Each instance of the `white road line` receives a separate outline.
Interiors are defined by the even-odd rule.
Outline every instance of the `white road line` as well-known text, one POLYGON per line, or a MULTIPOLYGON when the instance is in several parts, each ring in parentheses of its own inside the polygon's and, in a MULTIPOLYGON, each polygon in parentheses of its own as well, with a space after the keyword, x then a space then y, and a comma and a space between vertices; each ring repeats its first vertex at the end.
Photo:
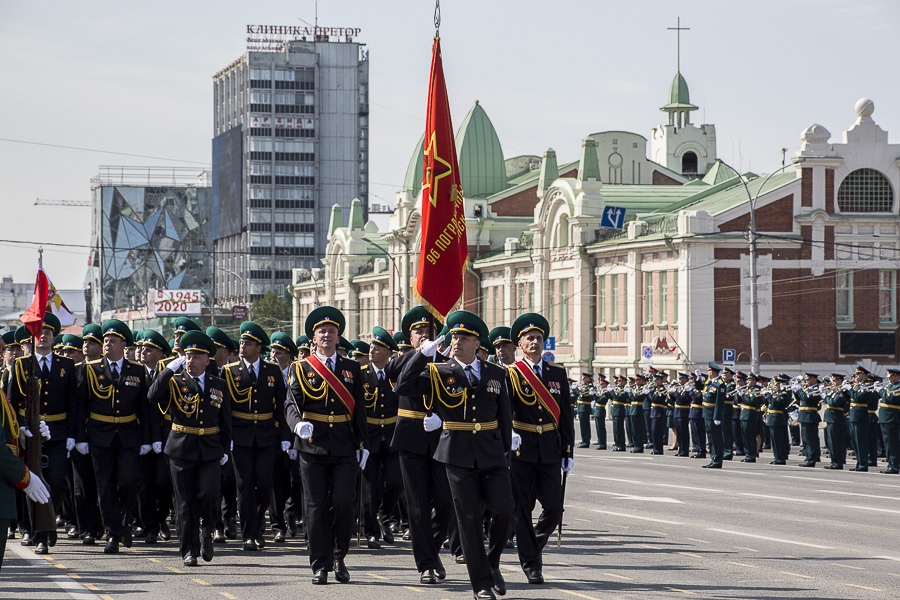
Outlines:
POLYGON ((613 478, 606 477, 585 475, 583 477, 591 479, 595 479, 609 481, 628 483, 637 484, 644 484, 644 482, 637 481, 633 480, 613 478))
POLYGON ((889 560, 894 561, 900 562, 900 558, 896 557, 888 556, 874 556, 873 559, 889 560))
POLYGON ((654 522, 672 525, 683 525, 683 523, 640 516, 595 509, 593 509, 592 512, 603 514, 635 519, 654 522))
POLYGON ((861 506, 857 506, 849 505, 845 507, 851 509, 865 510, 895 514, 900 514, 900 510, 883 509, 871 507, 861 506))
POLYGON ((838 494, 842 495, 857 496, 876 499, 898 500, 898 497, 894 496, 885 496, 848 492, 844 492, 828 490, 816 490, 816 492, 821 493, 838 494))
POLYGON ((744 475, 753 476, 767 477, 769 475, 766 473, 758 472, 743 470, 738 470, 728 469, 722 468, 724 469, 713 471, 717 474, 730 474, 744 476, 744 475))
POLYGON ((762 498, 777 500, 787 501, 791 502, 814 503, 819 503, 819 501, 785 497, 779 496, 768 495, 749 493, 739 493, 736 495, 742 496, 762 498))
POLYGON ((655 485, 659 487, 673 488, 678 489, 682 489, 696 491, 701 491, 713 493, 722 493, 724 490, 707 488, 688 486, 669 484, 656 483, 655 485))
POLYGON ((657 496, 640 496, 606 491, 594 490, 590 490, 591 493, 595 493, 615 496, 622 500, 639 501, 675 504, 682 504, 685 502, 672 498, 657 496))
POLYGON ((857 482, 846 480, 838 480, 812 477, 798 476, 782 475, 783 478, 803 480, 804 481, 815 481, 833 483, 837 483, 846 484, 855 483, 857 482))
POLYGON ((710 528, 709 531, 739 536, 776 542, 820 549, 833 549, 829 546, 827 546, 777 538, 764 536, 753 534, 728 530, 714 528, 710 528))
MULTIPOLYGON (((87 590, 82 584, 72 580, 68 575, 58 574, 60 575, 47 575, 47 578, 51 580, 71 598, 75 600, 102 600, 99 596, 87 590)), ((46 567, 53 566, 54 563, 40 559, 31 551, 16 545, 8 545, 7 549, 25 561, 31 566, 36 567, 46 567)))

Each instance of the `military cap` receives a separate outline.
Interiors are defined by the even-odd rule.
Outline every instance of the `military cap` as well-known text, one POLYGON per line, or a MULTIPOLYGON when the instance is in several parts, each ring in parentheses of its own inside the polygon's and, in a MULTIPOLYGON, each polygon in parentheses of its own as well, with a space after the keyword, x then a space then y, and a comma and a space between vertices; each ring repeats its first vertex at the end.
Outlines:
POLYGON ((58 317, 49 311, 45 313, 42 327, 52 329, 55 337, 60 334, 61 325, 58 317))
POLYGON ((402 331, 398 331, 393 334, 393 338, 399 349, 409 348, 413 347, 408 337, 402 331))
POLYGON ((500 326, 492 329, 489 333, 489 341, 494 345, 505 342, 514 343, 511 337, 511 327, 500 326))
POLYGON ((83 327, 82 336, 83 340, 89 340, 97 342, 102 344, 102 331, 100 325, 91 323, 93 324, 88 324, 83 327))
POLYGON ((405 313, 401 321, 401 330, 408 339, 412 329, 418 327, 425 325, 431 325, 435 330, 442 325, 442 321, 433 315, 423 306, 419 305, 414 307, 405 313))
POLYGON ((774 379, 779 382, 784 383, 788 383, 791 379, 789 375, 782 373, 777 375, 776 375, 774 379))
POLYGON ((142 344, 160 350, 164 356, 169 356, 172 351, 167 341, 163 335, 157 331, 152 329, 146 329, 140 332, 142 344))
POLYGON ((4 333, 0 337, 6 346, 14 346, 19 345, 15 338, 15 331, 8 331, 4 333))
POLYGON ((741 380, 746 380, 748 376, 747 375, 747 374, 741 371, 737 371, 736 373, 735 371, 735 378, 741 380))
POLYGON ((352 355, 368 356, 370 348, 369 344, 363 341, 356 339, 350 341, 350 343, 353 347, 352 355))
POLYGON ((815 373, 805 372, 804 375, 809 378, 818 378, 819 376, 819 375, 815 373))
POLYGON ((339 336, 343 333, 345 325, 345 317, 339 309, 329 306, 321 306, 310 312, 306 319, 305 326, 305 333, 310 340, 314 337, 314 331, 320 326, 326 324, 332 324, 337 328, 339 336))
POLYGON ((593 378, 593 374, 589 372, 582 372, 581 375, 582 377, 586 377, 593 378))
POLYGON ((169 348, 170 346, 170 351, 174 352, 175 348, 175 339, 173 338, 169 340, 168 339, 169 348))
POLYGON ((301 335, 296 338, 295 343, 298 349, 304 348, 308 350, 310 349, 310 344, 309 337, 305 335, 301 335))
POLYGON ((348 356, 354 353, 355 349, 349 340, 340 335, 339 339, 338 348, 342 349, 346 352, 348 356))
POLYGON ((645 373, 641 372, 636 372, 634 377, 635 379, 640 378, 645 380, 647 379, 647 375, 645 373))
POLYGON ((224 348, 229 351, 233 350, 234 348, 232 340, 219 327, 211 326, 206 329, 205 333, 213 342, 216 346, 224 348))
POLYGON ((708 362, 707 364, 709 369, 717 372, 721 372, 722 371, 722 367, 718 366, 716 363, 712 362, 708 362))
POLYGON ((15 341, 20 344, 31 341, 32 335, 24 325, 18 327, 15 331, 15 341))
POLYGON ((900 374, 900 368, 887 368, 886 371, 889 374, 900 374))
POLYGON ((63 343, 62 339, 63 337, 62 335, 56 334, 54 338, 52 349, 57 350, 61 348, 63 343))
POLYGON ((293 357, 298 354, 298 348, 294 341, 286 334, 282 332, 274 332, 271 337, 271 347, 275 348, 279 348, 289 353, 293 357))
POLYGON ((765 383, 769 382, 772 378, 762 375, 763 374, 758 374, 758 381, 761 383, 765 383))
POLYGON ((72 334, 64 334, 62 337, 62 349, 68 349, 81 351, 83 346, 83 339, 79 336, 72 334))
POLYGON ((859 373, 864 374, 868 374, 871 372, 861 365, 857 365, 855 373, 859 373))
POLYGON ((394 351, 398 351, 399 347, 394 339, 383 327, 375 326, 372 331, 372 343, 376 344, 394 351))
POLYGON ((184 333, 179 342, 180 347, 185 353, 192 352, 197 352, 212 355, 217 352, 217 348, 212 339, 203 332, 198 330, 192 330, 184 333))
POLYGON ((690 374, 686 372, 678 372, 677 376, 680 378, 690 378, 690 374))
POLYGON ((548 337, 550 332, 550 327, 546 318, 537 313, 526 313, 516 318, 512 325, 510 334, 511 338, 517 342, 523 334, 533 330, 540 331, 544 338, 548 337))
POLYGON ((667 373, 657 370, 653 373, 653 378, 665 378, 667 377, 667 373))
POLYGON ((479 339, 479 349, 484 351, 489 355, 496 355, 496 348, 491 343, 487 334, 479 339))
POLYGON ((615 378, 617 380, 625 380, 627 379, 625 375, 619 374, 620 375, 616 375, 615 378))
POLYGON ((125 341, 126 346, 133 346, 133 341, 132 330, 120 320, 114 319, 109 319, 101 324, 101 331, 104 338, 108 335, 113 335, 122 339, 125 341))
POLYGON ((875 382, 881 383, 884 380, 884 378, 878 375, 874 374, 870 374, 868 378, 875 382))
POLYGON ((735 375, 736 372, 732 369, 729 367, 725 367, 723 370, 724 373, 729 373, 727 374, 735 375))
POLYGON ((488 338, 488 331, 486 326, 482 320, 475 314, 464 310, 457 310, 447 316, 447 322, 450 334, 459 333, 475 336, 480 340, 488 338))
POLYGON ((185 333, 191 331, 202 331, 200 327, 193 320, 186 317, 177 317, 174 322, 174 334, 176 335, 185 333))
POLYGON ((830 375, 832 378, 836 378, 845 379, 845 375, 840 373, 831 373, 830 375))
POLYGON ((761 378, 758 374, 751 371, 751 372, 746 375, 746 378, 749 379, 751 378, 758 381, 761 378))
POLYGON ((445 337, 445 340, 449 334, 449 326, 448 324, 444 324, 439 334, 438 333, 438 337, 443 336, 445 337))
POLYGON ((269 346, 270 342, 268 335, 265 332, 259 325, 251 321, 246 321, 240 324, 240 334, 241 339, 249 339, 258 342, 261 346, 265 347, 269 346))

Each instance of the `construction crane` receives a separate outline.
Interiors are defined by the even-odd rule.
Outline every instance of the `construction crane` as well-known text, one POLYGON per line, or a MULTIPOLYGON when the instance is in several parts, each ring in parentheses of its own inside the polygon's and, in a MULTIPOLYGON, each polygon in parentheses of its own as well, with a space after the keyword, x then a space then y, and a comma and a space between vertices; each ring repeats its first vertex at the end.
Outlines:
POLYGON ((79 207, 91 207, 91 201, 77 200, 68 200, 60 199, 56 200, 52 199, 45 199, 37 198, 34 203, 35 206, 56 206, 79 207))

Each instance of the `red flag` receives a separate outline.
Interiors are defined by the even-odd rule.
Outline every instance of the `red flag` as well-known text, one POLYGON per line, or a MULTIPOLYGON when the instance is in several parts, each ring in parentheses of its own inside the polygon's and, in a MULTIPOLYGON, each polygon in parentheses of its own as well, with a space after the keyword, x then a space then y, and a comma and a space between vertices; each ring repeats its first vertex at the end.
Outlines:
POLYGON ((416 296, 429 311, 442 319, 459 303, 463 289, 463 275, 468 263, 468 253, 463 198, 448 98, 443 72, 439 38, 435 36, 430 78, 424 147, 424 167, 422 191, 422 228, 420 254, 415 289, 416 296))
POLYGON ((20 318, 24 325, 32 334, 36 338, 40 337, 47 308, 49 292, 49 281, 43 269, 42 260, 40 256, 32 304, 20 318))

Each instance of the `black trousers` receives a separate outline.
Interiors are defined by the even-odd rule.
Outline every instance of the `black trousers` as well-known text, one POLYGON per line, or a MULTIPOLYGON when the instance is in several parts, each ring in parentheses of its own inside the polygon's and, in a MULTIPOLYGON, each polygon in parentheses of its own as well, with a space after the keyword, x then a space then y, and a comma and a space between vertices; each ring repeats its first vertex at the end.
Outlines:
POLYGON ((790 446, 789 441, 788 424, 782 424, 778 425, 768 425, 774 461, 782 462, 787 460, 790 446))
POLYGON ((723 459, 733 457, 734 447, 734 441, 732 428, 733 410, 732 405, 726 403, 721 425, 721 432, 723 439, 723 451, 722 455, 723 459))
POLYGON ((264 525, 263 518, 271 498, 276 454, 280 451, 280 446, 273 445, 265 447, 254 446, 250 447, 235 446, 232 455, 238 495, 238 510, 240 515, 242 540, 261 540, 264 525))
POLYGON ((161 523, 167 519, 172 507, 173 487, 167 455, 152 452, 139 457, 140 473, 140 481, 138 491, 138 507, 141 524, 146 532, 159 533, 161 523))
POLYGON ((758 420, 755 414, 748 420, 739 421, 741 427, 744 444, 746 458, 756 460, 759 454, 759 446, 757 441, 758 425, 758 420))
POLYGON ((97 485, 92 456, 89 454, 83 455, 75 451, 71 456, 74 472, 74 499, 76 520, 79 533, 82 536, 89 533, 99 537, 102 533, 102 524, 98 501, 97 485))
POLYGON ((298 521, 302 520, 303 516, 303 490, 299 468, 299 455, 298 458, 293 460, 288 461, 290 476, 290 482, 288 492, 288 496, 285 505, 285 517, 288 521, 292 518, 298 521))
POLYGON ((679 411, 677 408, 674 419, 675 429, 678 445, 678 456, 689 456, 690 444, 690 420, 686 414, 683 416, 679 415, 679 411))
POLYGON ((841 421, 826 424, 825 434, 826 444, 829 450, 831 463, 842 465, 846 464, 847 440, 847 421, 843 419, 841 421))
POLYGON ((592 410, 589 404, 583 404, 579 402, 577 405, 577 413, 579 424, 581 440, 581 444, 590 444, 591 438, 591 434, 590 419, 592 410))
POLYGON ((439 563, 438 553, 444 540, 447 536, 450 520, 454 518, 452 500, 445 465, 425 456, 400 451, 400 464, 413 553, 418 572, 436 568, 439 563))
POLYGON ((636 446, 635 441, 635 432, 634 432, 632 419, 627 414, 623 416, 625 426, 625 430, 627 442, 627 445, 632 445, 636 446))
POLYGON ((364 473, 363 485, 364 489, 363 503, 364 517, 364 528, 366 537, 381 537, 381 521, 391 513, 401 494, 403 487, 399 456, 398 452, 392 452, 387 442, 383 441, 376 447, 371 449, 364 473))
POLYGON ((735 415, 732 419, 730 424, 732 431, 732 435, 734 450, 734 452, 740 455, 746 454, 746 447, 748 444, 743 433, 742 421, 740 421, 739 415, 740 411, 736 409, 734 410, 735 415))
POLYGON ((801 438, 803 445, 803 449, 806 462, 816 463, 821 461, 820 451, 820 441, 818 431, 818 423, 800 423, 801 438))
POLYGON ((90 447, 90 455, 93 461, 100 501, 100 510, 103 523, 109 536, 121 541, 125 524, 130 525, 131 517, 136 505, 139 476, 139 447, 123 448, 117 434, 110 447, 90 447))
POLYGON ((497 568, 512 525, 514 507, 509 468, 505 466, 488 469, 468 468, 446 465, 447 477, 456 512, 460 539, 472 588, 476 591, 491 588, 494 583, 490 568, 497 568), (482 520, 486 510, 492 518, 488 534, 488 552, 485 549, 482 532, 482 520))
POLYGON ((286 517, 286 505, 291 489, 291 478, 289 460, 287 453, 279 451, 274 458, 272 492, 270 497, 269 512, 271 527, 273 531, 287 532, 286 517))
MULTIPOLYGON (((68 459, 64 441, 55 442, 51 441, 42 444, 42 454, 48 458, 48 465, 42 469, 43 478, 51 493, 51 500, 56 516, 60 515, 64 499, 68 491, 68 485, 66 477, 68 468, 68 459)), ((47 543, 49 532, 35 532, 30 522, 31 518, 31 510, 26 510, 22 524, 23 528, 33 534, 35 543, 47 543)), ((29 508, 32 502, 28 500, 29 508)))
POLYGON ((603 449, 607 448, 607 442, 606 419, 607 411, 605 407, 597 405, 593 410, 594 423, 597 436, 597 440, 598 448, 603 449))
POLYGON ((228 521, 236 519, 237 513, 237 489, 233 456, 229 451, 229 460, 221 470, 220 497, 220 501, 216 508, 217 528, 223 529, 228 521))
POLYGON ((520 563, 524 571, 543 569, 541 552, 562 518, 563 510, 560 464, 530 463, 514 460, 511 462, 510 475, 515 505, 515 529, 518 555, 520 563), (536 502, 540 501, 542 510, 535 525, 532 516, 536 502))
POLYGON ((6 533, 11 523, 11 519, 0 519, 0 540, 0 569, 2 569, 3 560, 7 543, 7 537, 6 533))
POLYGON ((613 434, 613 444, 615 448, 625 449, 626 447, 625 423, 626 419, 625 415, 615 415, 611 417, 613 434))
POLYGON ((868 467, 870 459, 869 454, 869 422, 867 420, 860 422, 850 422, 849 427, 852 443, 853 450, 856 456, 857 467, 868 467))
POLYGON ((881 426, 887 461, 887 468, 891 470, 900 470, 900 423, 883 423, 881 426))
POLYGON ((642 454, 647 438, 647 432, 645 428, 645 421, 643 412, 635 415, 628 415, 628 422, 630 423, 633 433, 632 440, 634 444, 634 451, 642 454))
POLYGON ((694 417, 689 419, 690 423, 692 450, 702 457, 705 457, 707 453, 707 444, 706 421, 701 417, 694 417))
POLYGON ((662 455, 663 451, 665 434, 667 429, 666 425, 667 421, 665 414, 655 417, 651 416, 650 421, 651 433, 650 437, 653 451, 662 455))
MULTIPOLYGON (((200 554, 201 518, 205 528, 210 527, 214 520, 215 505, 219 495, 221 476, 221 468, 218 460, 204 461, 183 459, 168 457, 171 479, 174 488, 176 500, 176 510, 179 526, 179 548, 182 557, 193 556, 197 558, 200 554)), ((202 531, 206 535, 211 535, 212 531, 202 531)))
POLYGON ((299 460, 304 494, 305 520, 311 568, 315 572, 320 570, 331 571, 336 560, 343 560, 348 551, 355 515, 356 499, 359 468, 355 456, 341 457, 321 456, 300 451, 299 460))
MULTIPOLYGON (((721 465, 725 455, 725 444, 722 423, 716 425, 714 419, 705 419, 705 425, 710 447, 710 460, 711 464, 716 464, 721 465)), ((732 453, 729 450, 729 455, 732 453)))
POLYGON ((880 453, 878 448, 881 432, 880 427, 878 423, 877 416, 870 413, 869 418, 869 441, 868 464, 870 466, 877 466, 877 458, 880 453))

